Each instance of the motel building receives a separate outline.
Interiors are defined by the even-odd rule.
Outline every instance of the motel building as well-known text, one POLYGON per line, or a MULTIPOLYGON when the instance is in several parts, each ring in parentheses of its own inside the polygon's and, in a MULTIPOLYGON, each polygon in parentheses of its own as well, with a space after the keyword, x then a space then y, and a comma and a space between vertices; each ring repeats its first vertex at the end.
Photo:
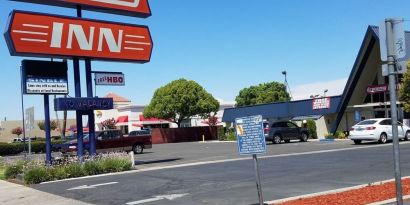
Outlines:
MULTIPOLYGON (((116 128, 121 129, 124 134, 127 134, 131 131, 136 130, 140 130, 146 128, 176 128, 177 124, 167 120, 154 118, 145 118, 143 115, 143 111, 147 105, 133 105, 130 100, 118 95, 114 93, 109 93, 103 97, 109 98, 113 98, 114 108, 110 110, 97 110, 94 112, 95 116, 96 130, 103 130, 102 122, 109 119, 113 119, 116 120, 116 128)), ((181 123, 181 127, 190 127, 209 126, 206 120, 201 118, 198 116, 192 116, 191 118, 181 123)), ((216 114, 216 117, 219 119, 218 124, 219 125, 225 126, 225 123, 221 122, 222 117, 224 109, 234 107, 234 104, 228 104, 221 104, 219 110, 216 114)))
MULTIPOLYGON (((360 48, 346 84, 343 91, 342 95, 336 96, 321 97, 310 99, 277 103, 273 103, 226 109, 223 116, 222 122, 234 122, 235 118, 240 117, 256 115, 262 115, 264 119, 268 121, 287 120, 300 121, 313 118, 316 122, 318 136, 321 138, 328 133, 334 133, 337 131, 347 131, 358 122, 364 119, 390 117, 390 99, 388 87, 388 77, 382 75, 379 37, 378 36, 378 27, 374 26, 369 26, 366 32, 360 48)), ((410 113, 404 113, 398 100, 398 113, 399 119, 405 124, 409 125, 410 113)), ((409 60, 410 54, 410 32, 405 32, 407 49, 405 59, 409 60)), ((399 87, 403 76, 399 73, 397 87, 399 87)), ((325 69, 322 74, 327 72, 325 69)))

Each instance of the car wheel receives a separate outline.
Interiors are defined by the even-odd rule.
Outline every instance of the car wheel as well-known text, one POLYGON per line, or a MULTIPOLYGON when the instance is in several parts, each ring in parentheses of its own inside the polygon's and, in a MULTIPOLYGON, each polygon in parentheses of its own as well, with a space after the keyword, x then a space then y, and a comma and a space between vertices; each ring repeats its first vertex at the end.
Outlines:
POLYGON ((404 137, 404 140, 407 141, 410 139, 410 131, 407 131, 404 137))
POLYGON ((285 143, 289 143, 290 141, 290 139, 288 139, 284 140, 285 143))
POLYGON ((360 140, 353 140, 354 142, 354 144, 361 144, 362 141, 360 140))
POLYGON ((143 146, 139 144, 137 144, 133 146, 133 150, 134 154, 139 154, 143 153, 143 146))
POLYGON ((303 142, 307 142, 308 140, 308 135, 306 133, 302 133, 301 136, 300 141, 303 142))
POLYGON ((274 135, 273 138, 273 142, 272 140, 273 144, 280 144, 282 140, 280 136, 281 135, 274 135))
POLYGON ((387 135, 384 133, 383 132, 380 136, 379 143, 383 144, 387 142, 387 135))

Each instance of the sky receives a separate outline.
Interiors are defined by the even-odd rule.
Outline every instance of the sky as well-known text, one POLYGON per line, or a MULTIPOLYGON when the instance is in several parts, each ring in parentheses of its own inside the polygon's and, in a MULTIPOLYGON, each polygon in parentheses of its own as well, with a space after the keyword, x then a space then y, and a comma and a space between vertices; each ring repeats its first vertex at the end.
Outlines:
MULTIPOLYGON (((143 25, 149 26, 154 45, 151 61, 144 64, 92 61, 92 70, 124 72, 126 86, 121 87, 97 86, 97 96, 101 97, 111 91, 131 100, 134 105, 145 105, 149 103, 156 89, 176 79, 183 78, 196 81, 222 103, 232 103, 240 90, 246 87, 272 81, 284 82, 283 70, 287 70, 287 78, 293 99, 306 99, 311 95, 322 94, 325 89, 329 90, 327 95, 338 95, 342 93, 368 25, 378 25, 386 17, 403 17, 410 21, 410 0, 285 0, 260 0, 256 1, 242 0, 149 0, 152 16, 146 19, 87 11, 83 11, 83 17, 88 18, 143 25)), ((21 119, 20 68, 22 57, 11 57, 3 36, 0 36, 1 79, 0 84, 1 97, 0 104, 0 119, 15 120, 21 119)), ((5 29, 9 13, 14 9, 73 16, 77 13, 74 9, 7 1, 2 1, 0 8, 0 27, 5 29)), ((24 95, 24 108, 35 106, 35 119, 44 119, 43 97, 38 95, 24 95)), ((72 62, 69 60, 69 84, 70 96, 74 96, 72 62)), ((84 62, 81 62, 81 76, 85 77, 84 62)), ((82 95, 86 94, 84 77, 82 83, 82 95)), ((52 105, 50 106, 51 117, 55 118, 52 105)), ((404 27, 409 29, 409 21, 404 27)), ((72 111, 68 116, 75 116, 72 111)))

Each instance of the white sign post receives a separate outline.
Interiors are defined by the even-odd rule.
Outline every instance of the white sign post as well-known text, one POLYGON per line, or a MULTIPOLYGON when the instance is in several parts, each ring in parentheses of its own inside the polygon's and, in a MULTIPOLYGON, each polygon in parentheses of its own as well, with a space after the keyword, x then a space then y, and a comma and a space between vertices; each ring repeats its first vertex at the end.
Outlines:
MULTIPOLYGON (((34 107, 30 107, 26 109, 25 114, 26 114, 25 121, 25 127, 28 131, 28 153, 30 156, 31 152, 31 132, 34 128, 34 107)), ((25 138, 24 140, 26 140, 25 138)))

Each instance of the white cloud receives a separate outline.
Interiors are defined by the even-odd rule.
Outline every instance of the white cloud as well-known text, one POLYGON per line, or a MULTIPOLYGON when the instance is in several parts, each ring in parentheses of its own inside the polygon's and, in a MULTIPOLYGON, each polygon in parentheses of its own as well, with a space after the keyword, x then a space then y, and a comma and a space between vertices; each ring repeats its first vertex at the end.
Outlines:
POLYGON ((342 94, 346 84, 348 78, 340 78, 342 79, 331 80, 333 81, 328 81, 316 82, 307 84, 299 85, 293 88, 291 86, 292 100, 296 100, 309 99, 311 95, 323 95, 325 89, 328 89, 328 92, 325 94, 328 96, 340 95, 342 94))

